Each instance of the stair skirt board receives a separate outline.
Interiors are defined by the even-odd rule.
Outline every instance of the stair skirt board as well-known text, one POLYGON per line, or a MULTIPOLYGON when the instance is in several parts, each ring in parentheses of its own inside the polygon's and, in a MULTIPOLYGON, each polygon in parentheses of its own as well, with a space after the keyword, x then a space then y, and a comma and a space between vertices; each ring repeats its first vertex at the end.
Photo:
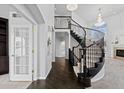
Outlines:
POLYGON ((77 66, 73 66, 74 71, 76 76, 78 77, 78 74, 76 73, 80 73, 79 67, 77 66))
MULTIPOLYGON (((73 69, 75 73, 78 78, 78 73, 80 73, 80 63, 77 63, 77 66, 73 66, 73 69)), ((83 66, 82 66, 82 69, 83 69, 83 66)), ((83 70, 82 70, 83 71, 83 70)), ((83 72, 82 73, 83 73, 83 72)))
MULTIPOLYGON (((105 63, 104 65, 100 71, 91 79, 91 82, 95 82, 103 78, 105 74, 105 63)), ((76 76, 78 77, 78 74, 76 73, 80 73, 80 69, 79 66, 73 66, 74 71, 76 76)), ((83 72, 82 71, 82 73, 83 73, 83 72)))
POLYGON ((91 82, 95 82, 103 78, 105 74, 105 64, 104 64, 100 71, 91 79, 91 82))

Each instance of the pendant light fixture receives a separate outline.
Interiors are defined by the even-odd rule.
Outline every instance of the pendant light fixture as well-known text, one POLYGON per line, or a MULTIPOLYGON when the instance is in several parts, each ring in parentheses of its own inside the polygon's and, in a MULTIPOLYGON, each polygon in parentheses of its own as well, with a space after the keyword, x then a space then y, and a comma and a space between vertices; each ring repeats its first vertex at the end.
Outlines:
POLYGON ((78 4, 67 4, 66 6, 67 10, 72 11, 73 11, 77 10, 78 6, 78 4))
POLYGON ((98 10, 97 23, 96 22, 95 26, 101 26, 105 24, 105 22, 103 20, 101 9, 100 7, 98 10))

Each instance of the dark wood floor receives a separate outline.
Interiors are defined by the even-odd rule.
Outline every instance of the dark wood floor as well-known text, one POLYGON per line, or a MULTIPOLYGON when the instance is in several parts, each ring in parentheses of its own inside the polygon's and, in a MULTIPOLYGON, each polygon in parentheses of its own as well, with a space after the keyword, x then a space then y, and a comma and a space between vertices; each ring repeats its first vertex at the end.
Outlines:
POLYGON ((76 77, 72 67, 70 66, 68 61, 66 59, 66 61, 62 59, 62 60, 57 59, 55 60, 57 61, 52 63, 52 68, 46 80, 41 80, 35 81, 27 88, 30 89, 80 89, 84 87, 77 81, 77 77, 76 77))

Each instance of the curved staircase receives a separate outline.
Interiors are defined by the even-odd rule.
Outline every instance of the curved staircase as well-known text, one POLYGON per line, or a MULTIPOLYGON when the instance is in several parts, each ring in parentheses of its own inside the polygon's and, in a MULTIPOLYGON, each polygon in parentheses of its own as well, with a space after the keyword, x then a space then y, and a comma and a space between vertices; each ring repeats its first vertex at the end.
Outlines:
MULTIPOLYGON (((73 46, 69 49, 69 61, 71 65, 72 65, 77 76, 79 82, 81 82, 84 87, 89 87, 91 86, 91 82, 94 77, 101 71, 104 65, 104 33, 101 32, 101 31, 94 29, 84 27, 79 24, 72 19, 70 18, 72 17, 67 17, 66 23, 68 23, 68 26, 70 30, 70 33, 72 37, 78 44, 73 46)), ((58 16, 55 18, 62 18, 64 17, 58 16)), ((64 18, 65 20, 65 17, 64 18)))

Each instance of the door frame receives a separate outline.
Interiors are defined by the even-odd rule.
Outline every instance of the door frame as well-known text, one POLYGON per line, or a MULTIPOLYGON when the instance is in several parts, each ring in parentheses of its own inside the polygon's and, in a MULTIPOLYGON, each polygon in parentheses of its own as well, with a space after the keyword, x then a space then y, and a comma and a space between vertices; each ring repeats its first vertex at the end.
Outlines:
MULTIPOLYGON (((56 46, 55 48, 56 44, 56 41, 55 43, 56 37, 56 32, 62 32, 60 33, 64 32, 68 33, 69 39, 69 43, 68 47, 71 48, 71 40, 70 29, 55 29, 54 32, 54 53, 55 55, 54 56, 56 57, 56 46)), ((67 59, 69 58, 64 57, 67 59)), ((66 55, 65 54, 65 56, 66 56, 66 55)))
MULTIPOLYGON (((38 70, 38 64, 37 66, 38 62, 37 64, 38 60, 38 45, 37 47, 38 43, 36 42, 38 39, 38 23, 31 17, 32 16, 28 14, 24 8, 19 5, 15 5, 13 3, 10 7, 16 8, 15 9, 16 13, 18 10, 18 13, 22 14, 24 18, 28 20, 28 21, 32 23, 32 77, 33 81, 37 80, 38 78, 38 73, 37 68, 38 70)), ((10 31, 10 28, 9 29, 10 31)))
MULTIPOLYGON (((8 71, 10 72, 9 75, 11 76, 10 80, 13 81, 28 81, 32 81, 33 79, 32 73, 30 75, 30 77, 31 75, 30 80, 28 80, 30 79, 26 77, 28 76, 23 76, 23 78, 19 79, 20 76, 21 78, 21 75, 14 75, 14 71, 13 73, 14 69, 15 68, 12 68, 14 64, 15 63, 10 63, 13 61, 11 61, 13 57, 12 58, 13 53, 10 51, 13 50, 10 48, 12 48, 12 44, 11 46, 12 42, 12 39, 11 41, 12 37, 9 37, 9 42, 10 40, 9 44, 9 48, 10 49, 9 51, 9 61, 10 59, 9 63, 10 61, 9 68, 10 70, 8 71), (25 80, 22 79, 24 78, 25 80), (10 69, 10 68, 11 68, 12 69, 10 69), (16 78, 15 79, 15 77, 16 77, 16 78)), ((21 26, 23 25, 19 26, 21 25, 15 25, 15 24, 11 26, 10 27, 11 30, 9 31, 12 31, 13 27, 17 27, 17 28, 21 27, 22 29, 22 27, 26 28, 29 27, 29 26, 24 26, 26 25, 21 26)), ((32 54, 33 56, 32 51, 32 50, 33 46, 30 46, 29 50, 30 51, 31 51, 29 54, 31 54, 29 60, 31 62, 33 62, 33 58, 32 54)), ((33 67, 32 63, 28 65, 31 66, 30 68, 29 66, 29 70, 31 70, 28 72, 33 72, 32 71, 32 66, 33 67)), ((29 38, 29 42, 31 42, 31 44, 29 45, 34 45, 32 43, 32 36, 31 38, 30 40, 29 38)), ((14 31, 13 32, 9 32, 9 36, 12 36, 12 34, 14 31)), ((32 29, 32 25, 30 25, 30 27, 31 31, 32 29)), ((31 34, 30 32, 29 35, 33 36, 32 35, 32 32, 31 34)), ((30 30, 29 29, 29 31, 30 31, 30 30)), ((14 42, 15 42, 15 41, 14 40, 14 42)), ((14 55, 15 55, 15 54, 14 53, 14 55)), ((15 57, 14 58, 15 60, 15 57)))
MULTIPOLYGON (((63 55, 59 56, 61 55, 57 56, 57 52, 56 48, 57 50, 57 45, 58 45, 56 41, 57 39, 57 33, 61 33, 59 34, 64 33, 66 32, 55 32, 55 58, 58 57, 66 58, 66 49, 65 51, 66 48, 65 43, 66 45, 66 41, 64 38, 64 44, 65 42, 64 47, 64 55, 62 56, 63 55)), ((65 38, 65 36, 63 37, 65 38)), ((60 53, 60 50, 59 51, 60 53)))

